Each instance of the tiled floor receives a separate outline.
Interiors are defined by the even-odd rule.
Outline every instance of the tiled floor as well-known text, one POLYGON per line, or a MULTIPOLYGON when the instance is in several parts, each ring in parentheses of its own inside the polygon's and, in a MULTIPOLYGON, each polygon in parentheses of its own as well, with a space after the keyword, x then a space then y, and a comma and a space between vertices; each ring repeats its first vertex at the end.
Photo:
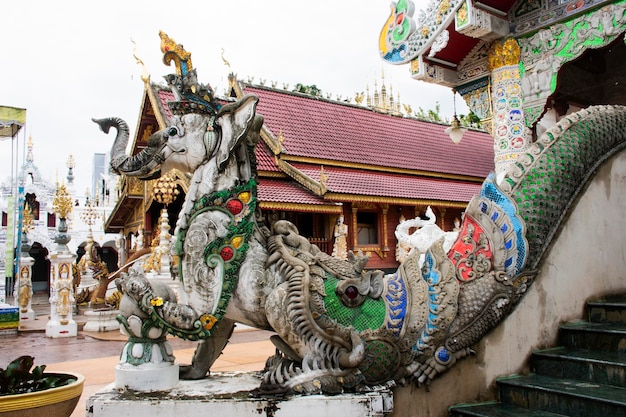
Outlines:
MULTIPOLYGON (((71 371, 83 374, 86 378, 83 393, 72 417, 82 417, 86 416, 85 405, 87 398, 114 381, 115 367, 125 339, 118 331, 97 333, 79 331, 78 337, 52 339, 45 336, 45 325, 48 319, 47 300, 43 297, 37 297, 33 307, 36 313, 36 320, 28 325, 14 337, 0 338, 0 367, 5 366, 7 362, 21 355, 30 355, 35 357, 35 365, 46 364, 46 371, 71 371)), ((226 371, 251 371, 263 369, 266 359, 276 351, 269 338, 272 333, 248 328, 243 328, 234 332, 230 342, 212 368, 213 372, 226 371)), ((172 337, 169 342, 173 347, 177 362, 181 364, 190 364, 196 342, 183 341, 172 337)), ((83 317, 75 316, 80 330, 83 317)))

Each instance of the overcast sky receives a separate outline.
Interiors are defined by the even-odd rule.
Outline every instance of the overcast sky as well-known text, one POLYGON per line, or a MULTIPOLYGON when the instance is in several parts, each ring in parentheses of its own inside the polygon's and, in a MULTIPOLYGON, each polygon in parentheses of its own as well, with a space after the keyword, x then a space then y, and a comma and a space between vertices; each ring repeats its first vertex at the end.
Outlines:
MULTIPOLYGON (((3 2, 0 38, 3 42, 0 70, 0 105, 27 108, 26 132, 19 134, 19 161, 21 166, 23 138, 33 137, 35 162, 43 175, 53 184, 57 173, 62 180, 67 172, 66 164, 69 154, 75 155, 76 191, 81 197, 90 184, 93 153, 109 153, 114 134, 104 135, 90 119, 113 116, 127 120, 133 136, 139 114, 143 88, 141 69, 133 57, 133 39, 138 55, 145 63, 153 81, 162 82, 163 76, 176 70, 163 64, 158 33, 162 30, 192 53, 193 66, 197 69, 200 82, 211 84, 220 95, 225 91, 229 69, 221 60, 222 47, 234 73, 241 79, 276 81, 279 85, 314 84, 324 92, 345 98, 372 88, 384 70, 386 88, 393 86, 394 95, 399 92, 401 102, 414 108, 433 109, 439 101, 442 116, 451 118, 453 111, 452 94, 449 89, 411 80, 408 65, 394 66, 386 63, 379 57, 377 44, 379 33, 390 12, 390 0, 325 0, 307 1, 265 0, 213 1, 110 0, 106 2, 76 1, 23 0, 3 2)), ((0 141, 0 181, 10 177, 11 140, 0 141)), ((426 6, 428 0, 416 0, 416 13, 426 6)), ((462 105, 457 95, 457 110, 462 113, 462 105)))

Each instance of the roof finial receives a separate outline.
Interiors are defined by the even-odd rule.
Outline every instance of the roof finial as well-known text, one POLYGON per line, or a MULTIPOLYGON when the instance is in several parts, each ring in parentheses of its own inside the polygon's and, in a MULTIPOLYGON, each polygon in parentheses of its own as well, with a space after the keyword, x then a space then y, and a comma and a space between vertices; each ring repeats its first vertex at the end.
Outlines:
POLYGON ((26 159, 27 161, 32 163, 34 161, 33 152, 33 144, 32 133, 29 137, 27 144, 27 149, 28 147, 26 159))
POLYGON ((232 73, 232 71, 230 63, 225 59, 224 55, 225 51, 223 47, 222 49, 221 58, 226 66, 228 67, 229 71, 229 73, 232 73))
POLYGON ((182 44, 178 44, 166 34, 160 30, 159 35, 161 39, 161 51, 163 54, 163 61, 168 67, 173 60, 176 68, 176 73, 180 76, 186 76, 193 68, 191 57, 191 53, 185 50, 182 44))
POLYGON ((136 60, 136 62, 142 66, 142 70, 141 79, 145 84, 148 84, 150 80, 150 76, 144 63, 137 55, 136 53, 136 49, 137 47, 135 42, 131 37, 131 43, 134 45, 133 50, 133 56, 136 60))

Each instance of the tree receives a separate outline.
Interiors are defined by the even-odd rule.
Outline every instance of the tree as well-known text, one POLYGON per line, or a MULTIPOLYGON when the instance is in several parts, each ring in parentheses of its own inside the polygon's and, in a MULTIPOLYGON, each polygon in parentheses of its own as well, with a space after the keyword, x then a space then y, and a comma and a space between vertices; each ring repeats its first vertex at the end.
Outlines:
POLYGON ((440 115, 440 106, 439 102, 436 102, 435 109, 431 109, 426 111, 421 107, 418 108, 418 111, 414 112, 414 116, 419 119, 428 121, 437 122, 441 122, 443 121, 440 115))
POLYGON ((304 85, 300 83, 297 83, 292 91, 306 94, 318 97, 322 96, 322 90, 318 88, 315 84, 311 85, 304 85))

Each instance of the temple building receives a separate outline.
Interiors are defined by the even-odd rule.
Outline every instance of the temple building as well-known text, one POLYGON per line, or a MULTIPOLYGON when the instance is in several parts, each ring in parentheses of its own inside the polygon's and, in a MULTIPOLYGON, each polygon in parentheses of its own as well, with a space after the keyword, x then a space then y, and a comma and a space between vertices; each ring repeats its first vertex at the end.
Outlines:
MULTIPOLYGON (((231 72, 227 97, 220 99, 228 103, 249 94, 259 97, 257 112, 265 118, 256 150, 259 182, 258 196, 262 213, 267 226, 279 219, 288 219, 297 226, 301 234, 331 255, 336 236, 345 242, 346 250, 371 254, 367 268, 391 269, 397 267, 395 230, 400 221, 423 215, 430 205, 437 218, 437 223, 443 230, 452 230, 471 197, 479 191, 482 180, 494 169, 492 140, 488 134, 479 130, 469 130, 461 144, 453 144, 445 131, 447 125, 420 120, 410 115, 403 115, 399 101, 384 84, 371 95, 357 97, 355 103, 263 85, 240 81, 231 72)), ((155 199, 153 191, 158 180, 143 182, 135 178, 121 177, 121 197, 104 227, 108 233, 123 233, 126 238, 126 250, 132 254, 138 236, 142 235, 147 246, 157 234, 159 213, 165 205, 155 199)), ((131 154, 136 154, 146 147, 148 136, 168 126, 172 115, 167 104, 175 97, 165 84, 152 83, 144 71, 145 91, 131 154)), ((188 185, 186 177, 176 174, 164 180, 174 184, 179 196, 166 207, 172 232, 188 185)))
POLYGON ((594 0, 584 1, 537 1, 497 0, 478 1, 468 0, 434 1, 414 19, 414 3, 409 0, 396 3, 380 33, 379 52, 383 60, 394 65, 407 64, 409 76, 415 79, 448 87, 462 96, 472 112, 482 120, 482 124, 493 135, 496 172, 500 178, 508 167, 544 132, 565 116, 592 105, 605 104, 626 104, 623 78, 626 52, 624 37, 626 2, 594 0))
MULTIPOLYGON (((72 237, 68 245, 69 249, 78 255, 78 260, 85 252, 85 245, 89 240, 93 239, 99 255, 111 271, 117 269, 118 257, 118 250, 115 243, 117 235, 106 234, 103 230, 103 224, 107 207, 116 201, 100 198, 96 195, 86 196, 75 191, 73 172, 75 162, 70 154, 66 164, 68 172, 65 178, 56 178, 56 184, 51 183, 40 172, 35 162, 33 138, 28 138, 25 161, 17 175, 17 180, 8 178, 0 185, 0 208, 2 212, 2 222, 0 232, 0 251, 3 255, 0 259, 0 270, 4 271, 3 276, 10 277, 11 273, 6 273, 7 266, 5 261, 6 243, 9 211, 13 209, 17 213, 17 198, 8 198, 20 194, 15 187, 23 187, 23 208, 28 207, 33 220, 33 229, 27 235, 30 248, 29 254, 35 260, 32 269, 33 292, 47 292, 50 288, 50 263, 48 256, 55 251, 56 245, 54 239, 57 232, 57 216, 53 209, 53 200, 59 183, 63 182, 76 201, 69 219, 69 233, 72 237), (9 208, 10 201, 15 203, 9 208)), ((6 291, 8 295, 12 293, 12 283, 8 281, 6 291)), ((110 193, 112 199, 116 193, 110 193)))
MULTIPOLYGON (((405 389, 394 397, 394 415, 421 415, 426 409, 429 415, 529 415, 533 414, 590 415, 600 408, 605 415, 624 414, 624 393, 599 401, 606 392, 613 392, 612 382, 598 378, 601 372, 593 372, 593 354, 609 353, 602 342, 607 334, 595 330, 581 331, 589 342, 579 354, 571 352, 580 347, 571 343, 566 323, 576 322, 579 329, 596 325, 588 315, 581 320, 583 310, 591 311, 594 299, 610 300, 624 293, 623 268, 626 247, 623 236, 624 178, 626 158, 624 138, 625 72, 626 0, 432 0, 424 10, 417 11, 412 0, 393 2, 390 15, 381 17, 382 28, 378 41, 380 57, 389 64, 406 66, 407 77, 448 87, 461 96, 491 135, 497 186, 511 188, 518 178, 528 177, 528 186, 517 188, 519 211, 531 206, 524 219, 547 227, 563 220, 562 230, 557 231, 533 284, 519 308, 494 331, 477 344, 475 360, 461 364, 462 368, 448 374, 429 390, 405 389), (555 162, 562 167, 583 167, 581 178, 564 178, 571 188, 579 187, 581 198, 570 202, 564 212, 550 212, 551 202, 565 200, 555 162), (571 359, 571 363, 561 362, 560 373, 549 374, 535 359, 545 349, 571 359), (596 162, 585 162, 592 151, 604 147, 605 154, 596 162), (569 364, 575 362, 583 372, 569 372, 569 364), (610 401, 622 407, 617 412, 605 407, 610 401), (508 391, 507 378, 521 389, 508 391), (581 387, 580 393, 572 393, 573 386, 581 387), (490 404, 469 404, 489 400, 490 404), (576 402, 583 397, 591 402, 576 402)), ((614 383, 621 391, 624 380, 614 383)))

